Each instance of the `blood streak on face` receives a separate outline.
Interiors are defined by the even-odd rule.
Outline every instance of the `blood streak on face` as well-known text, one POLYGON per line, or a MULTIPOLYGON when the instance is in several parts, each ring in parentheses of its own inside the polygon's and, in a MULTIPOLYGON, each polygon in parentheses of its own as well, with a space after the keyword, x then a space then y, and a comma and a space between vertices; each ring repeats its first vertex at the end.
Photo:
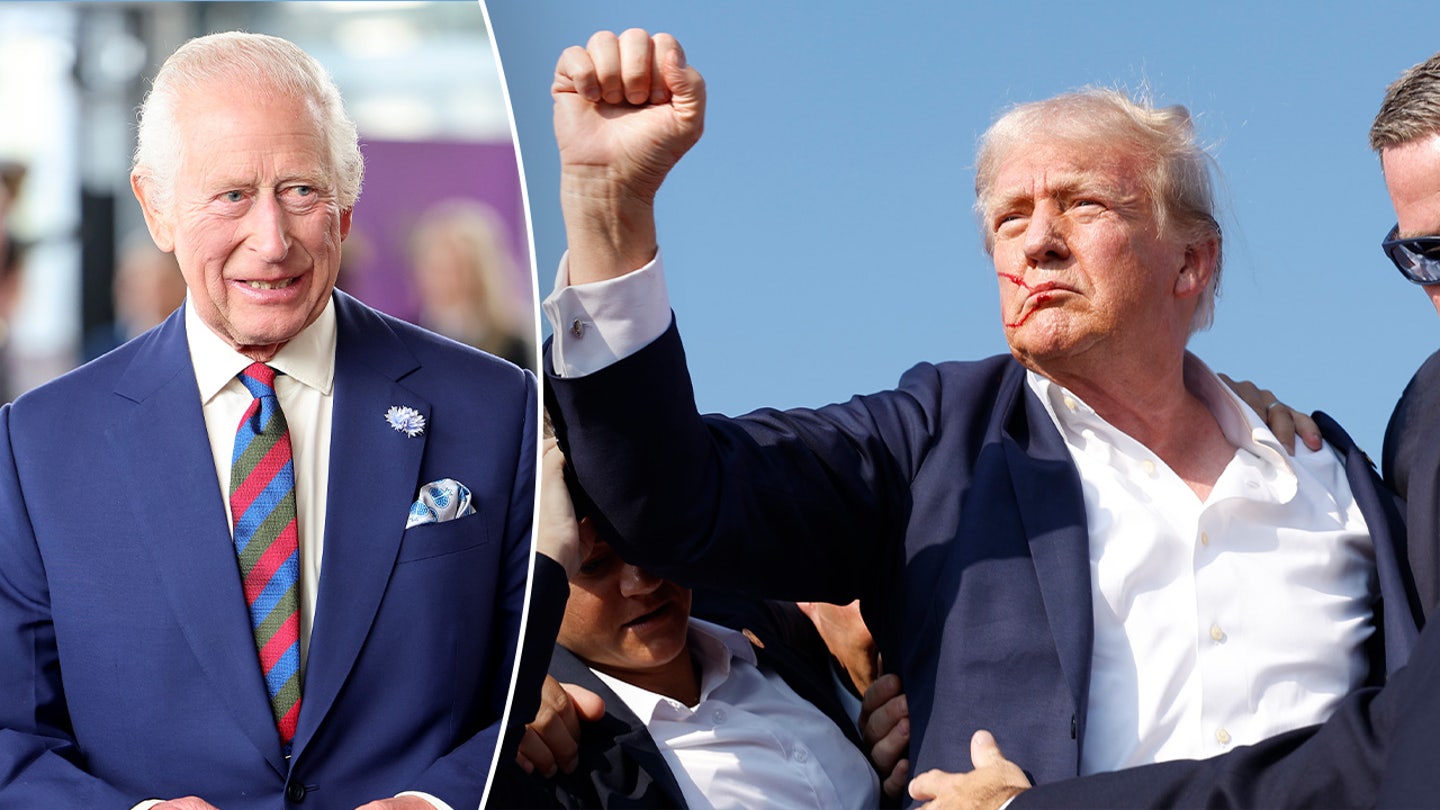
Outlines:
POLYGON ((1034 306, 1024 308, 1018 321, 1003 323, 1006 328, 1017 328, 1025 323, 1033 313, 1053 297, 1047 292, 1057 286, 1054 282, 1046 282, 1032 287, 1019 276, 1009 273, 999 272, 998 276, 1008 280, 1020 287, 1032 292, 1028 300, 1033 302, 1034 306))

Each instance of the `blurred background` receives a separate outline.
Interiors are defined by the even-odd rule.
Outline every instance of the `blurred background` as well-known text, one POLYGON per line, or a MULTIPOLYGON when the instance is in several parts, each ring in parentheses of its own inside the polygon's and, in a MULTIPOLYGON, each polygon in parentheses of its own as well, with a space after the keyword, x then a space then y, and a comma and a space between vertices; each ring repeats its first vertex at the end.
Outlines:
POLYGON ((128 183, 136 109, 161 62, 184 41, 210 32, 237 29, 284 36, 314 56, 333 74, 360 132, 367 168, 338 286, 382 310, 533 367, 534 308, 524 201, 503 87, 481 9, 473 2, 98 3, 0 3, 0 256, 0 401, 6 401, 163 320, 184 296, 177 267, 151 244, 128 183))

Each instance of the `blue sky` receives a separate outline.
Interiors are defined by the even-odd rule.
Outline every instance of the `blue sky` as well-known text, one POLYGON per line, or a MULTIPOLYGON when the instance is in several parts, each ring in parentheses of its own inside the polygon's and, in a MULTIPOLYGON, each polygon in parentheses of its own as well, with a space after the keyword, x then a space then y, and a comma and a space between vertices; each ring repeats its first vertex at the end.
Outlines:
POLYGON ((817 405, 892 386, 907 367, 921 360, 969 359, 1004 352, 993 269, 981 248, 972 213, 974 143, 998 112, 1009 105, 1092 84, 1148 90, 1157 101, 1188 105, 1220 166, 1226 263, 1216 325, 1190 344, 1214 369, 1260 382, 1297 406, 1327 410, 1378 460, 1384 425, 1404 383, 1437 344, 1437 316, 1422 291, 1402 279, 1377 247, 1394 218, 1365 135, 1387 83, 1440 47, 1430 25, 1434 5, 1416 2, 1205 3, 1174 11, 1174 4, 773 2, 768 1, 684 3, 655 0, 486 0, 515 115, 527 181, 542 295, 549 292, 564 240, 556 193, 558 178, 548 88, 559 51, 601 28, 665 30, 677 35, 710 87, 706 134, 671 177, 659 200, 659 236, 701 409, 737 413, 761 406, 817 405))

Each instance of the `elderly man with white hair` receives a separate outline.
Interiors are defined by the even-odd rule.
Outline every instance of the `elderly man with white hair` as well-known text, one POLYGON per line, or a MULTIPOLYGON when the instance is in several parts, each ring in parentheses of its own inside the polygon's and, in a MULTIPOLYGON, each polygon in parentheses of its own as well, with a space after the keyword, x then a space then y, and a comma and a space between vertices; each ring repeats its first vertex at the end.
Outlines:
MULTIPOLYGON (((980 142, 976 209, 998 282, 1001 320, 1011 354, 972 362, 922 363, 904 374, 897 388, 817 409, 763 410, 737 418, 698 415, 660 264, 653 208, 659 184, 702 132, 706 88, 672 37, 632 29, 618 36, 604 31, 561 55, 552 89, 569 251, 546 309, 556 329, 547 353, 547 403, 572 467, 627 561, 683 583, 733 588, 776 598, 845 602, 858 597, 887 664, 908 692, 910 772, 969 770, 971 734, 989 728, 1040 783, 1165 759, 1205 757, 1325 718, 1347 694, 1401 666, 1416 634, 1412 583, 1396 547, 1399 509, 1343 430, 1320 417, 1329 445, 1289 456, 1262 421, 1185 347, 1194 329, 1208 325, 1222 257, 1208 166, 1184 107, 1154 107, 1109 91, 1081 91, 1017 107, 998 120, 980 142)), ((917 800, 935 795, 929 779, 910 786, 917 800)))
POLYGON ((481 802, 507 696, 528 566, 538 415, 534 377, 515 366, 380 314, 333 288, 364 171, 355 131, 332 80, 315 60, 282 38, 228 32, 191 40, 165 62, 143 107, 132 184, 155 244, 175 255, 188 289, 187 301, 159 327, 0 410, 0 804, 6 807, 323 808, 474 808, 481 802))

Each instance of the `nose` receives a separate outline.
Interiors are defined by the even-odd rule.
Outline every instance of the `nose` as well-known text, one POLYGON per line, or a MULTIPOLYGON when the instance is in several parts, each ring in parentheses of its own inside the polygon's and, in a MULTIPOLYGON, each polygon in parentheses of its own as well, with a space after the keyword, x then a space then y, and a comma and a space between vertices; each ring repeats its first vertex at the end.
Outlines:
POLYGON ((1040 267, 1067 259, 1069 252, 1063 231, 1063 223, 1059 212, 1047 203, 1042 203, 1031 213, 1026 229, 1024 240, 1025 257, 1034 265, 1040 267))
POLYGON ((637 566, 626 564, 621 571, 620 580, 620 590, 623 596, 628 597, 642 596, 651 593, 660 587, 664 580, 637 566))
POLYGON ((288 234, 286 213, 274 193, 259 193, 246 218, 250 232, 247 240, 251 248, 265 261, 271 263, 281 263, 288 254, 290 239, 288 234))

